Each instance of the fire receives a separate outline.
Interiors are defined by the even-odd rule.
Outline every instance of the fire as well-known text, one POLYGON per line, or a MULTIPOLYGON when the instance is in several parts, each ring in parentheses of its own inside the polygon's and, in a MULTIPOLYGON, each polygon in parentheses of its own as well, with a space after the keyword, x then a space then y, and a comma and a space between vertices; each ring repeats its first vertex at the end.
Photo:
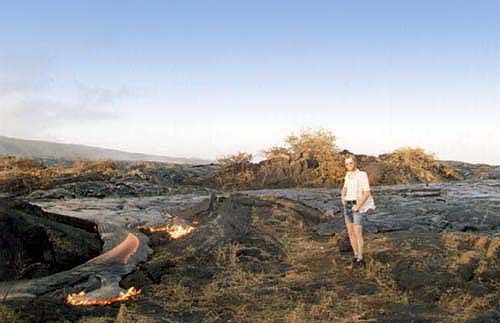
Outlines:
POLYGON ((173 224, 168 226, 150 227, 139 227, 139 229, 142 229, 147 231, 151 233, 160 232, 165 232, 169 234, 172 239, 177 239, 186 235, 192 232, 194 229, 193 227, 187 224, 183 223, 179 223, 177 224, 173 224))
POLYGON ((171 227, 170 227, 169 231, 167 231, 172 238, 175 239, 179 238, 188 234, 193 231, 194 228, 192 226, 186 225, 175 225, 171 227))
POLYGON ((109 305, 118 302, 125 301, 134 297, 138 296, 141 292, 141 290, 138 290, 134 287, 132 287, 127 290, 123 292, 121 292, 118 296, 110 298, 94 299, 86 299, 86 294, 83 290, 80 293, 70 294, 67 296, 66 301, 68 304, 76 306, 91 306, 102 305, 100 306, 109 305))

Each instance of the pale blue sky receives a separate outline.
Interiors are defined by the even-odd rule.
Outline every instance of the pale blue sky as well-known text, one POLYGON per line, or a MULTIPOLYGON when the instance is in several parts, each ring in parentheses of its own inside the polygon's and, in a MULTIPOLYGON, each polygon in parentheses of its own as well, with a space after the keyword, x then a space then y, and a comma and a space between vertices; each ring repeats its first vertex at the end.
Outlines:
POLYGON ((0 135, 94 145, 131 151, 177 156, 211 158, 240 151, 256 153, 282 141, 286 135, 304 128, 327 128, 337 136, 339 146, 358 153, 379 154, 404 146, 421 146, 440 158, 500 164, 500 1, 207 1, 0 1, 0 135))

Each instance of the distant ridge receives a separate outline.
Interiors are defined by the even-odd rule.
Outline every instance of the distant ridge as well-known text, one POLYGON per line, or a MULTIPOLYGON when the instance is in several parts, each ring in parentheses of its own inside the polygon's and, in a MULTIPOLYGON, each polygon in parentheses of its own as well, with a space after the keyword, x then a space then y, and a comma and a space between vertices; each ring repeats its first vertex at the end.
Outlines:
POLYGON ((151 161, 186 164, 208 164, 214 161, 195 158, 167 157, 169 156, 150 155, 139 153, 132 153, 118 150, 75 144, 66 144, 35 140, 29 140, 0 136, 0 156, 10 156, 54 159, 64 159, 75 160, 80 159, 93 160, 104 159, 130 161, 151 161))

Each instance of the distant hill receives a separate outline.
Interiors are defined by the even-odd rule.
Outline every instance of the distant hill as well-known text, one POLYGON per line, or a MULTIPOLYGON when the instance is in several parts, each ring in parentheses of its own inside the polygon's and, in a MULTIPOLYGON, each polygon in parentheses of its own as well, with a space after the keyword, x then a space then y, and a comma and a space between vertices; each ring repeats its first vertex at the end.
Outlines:
POLYGON ((132 153, 118 150, 101 148, 83 145, 73 144, 64 144, 45 141, 31 140, 27 140, 0 136, 0 156, 11 156, 37 158, 52 159, 66 159, 75 160, 79 159, 92 160, 104 159, 132 161, 152 161, 185 164, 210 164, 212 161, 195 158, 185 158, 143 154, 139 153, 132 153))

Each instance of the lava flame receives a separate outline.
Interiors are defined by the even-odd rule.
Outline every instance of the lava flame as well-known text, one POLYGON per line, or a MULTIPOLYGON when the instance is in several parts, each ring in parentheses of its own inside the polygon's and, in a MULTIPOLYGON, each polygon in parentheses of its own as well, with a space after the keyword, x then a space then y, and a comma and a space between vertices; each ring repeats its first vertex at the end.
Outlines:
POLYGON ((194 229, 193 227, 187 224, 181 223, 176 223, 178 224, 173 224, 168 226, 150 227, 139 227, 139 229, 145 230, 151 233, 160 232, 165 232, 169 234, 172 239, 177 239, 186 235, 192 232, 194 229))
POLYGON ((83 291, 79 293, 73 294, 69 294, 66 299, 66 302, 71 305, 78 306, 84 306, 109 305, 118 302, 125 301, 134 297, 135 297, 141 293, 141 290, 137 290, 134 286, 124 292, 120 292, 118 296, 110 298, 94 299, 86 299, 86 293, 83 291))

